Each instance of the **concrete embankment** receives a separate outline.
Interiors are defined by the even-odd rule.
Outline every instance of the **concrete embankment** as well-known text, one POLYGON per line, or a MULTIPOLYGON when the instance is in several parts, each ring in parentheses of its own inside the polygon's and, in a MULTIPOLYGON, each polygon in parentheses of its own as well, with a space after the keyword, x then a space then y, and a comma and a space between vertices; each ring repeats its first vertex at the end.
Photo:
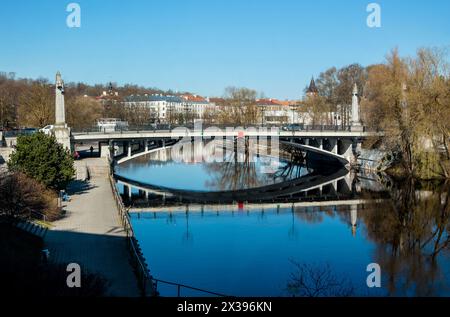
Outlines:
POLYGON ((361 168, 370 171, 375 171, 379 169, 379 168, 383 169, 383 158, 385 157, 386 153, 382 151, 378 150, 375 150, 361 149, 361 154, 358 158, 358 163, 360 164, 361 168))

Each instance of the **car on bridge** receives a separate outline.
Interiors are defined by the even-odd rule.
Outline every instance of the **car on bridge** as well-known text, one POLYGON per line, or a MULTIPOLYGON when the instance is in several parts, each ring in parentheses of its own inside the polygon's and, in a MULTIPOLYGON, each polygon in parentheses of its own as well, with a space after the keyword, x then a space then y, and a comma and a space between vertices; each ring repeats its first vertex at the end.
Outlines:
POLYGON ((290 124, 285 126, 284 127, 283 125, 282 130, 287 131, 299 131, 304 130, 304 124, 290 124))
POLYGON ((43 128, 39 129, 39 132, 41 132, 47 135, 51 135, 53 128, 54 130, 54 125, 48 125, 43 128))

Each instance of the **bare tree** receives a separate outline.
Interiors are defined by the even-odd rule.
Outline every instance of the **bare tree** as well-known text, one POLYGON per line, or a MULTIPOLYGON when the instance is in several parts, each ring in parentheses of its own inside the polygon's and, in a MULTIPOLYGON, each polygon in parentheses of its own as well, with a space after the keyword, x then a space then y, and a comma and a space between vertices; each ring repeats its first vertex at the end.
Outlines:
POLYGON ((54 99, 51 86, 47 81, 39 80, 31 84, 31 86, 27 87, 19 99, 19 103, 20 105, 18 109, 19 121, 22 126, 35 127, 41 127, 54 122, 54 99))
POLYGON ((257 92, 254 90, 246 88, 227 87, 225 91, 225 100, 219 111, 218 118, 221 123, 226 124, 228 123, 242 125, 253 124, 257 123, 259 115, 258 109, 255 104, 257 96, 257 92))
POLYGON ((66 119, 70 127, 75 128, 86 128, 91 127, 95 124, 96 120, 102 117, 103 106, 96 99, 89 97, 78 96, 67 100, 66 105, 66 119))
POLYGON ((346 297, 354 295, 354 288, 349 280, 343 277, 339 277, 334 273, 329 264, 323 266, 304 264, 306 263, 299 263, 293 260, 291 260, 295 270, 291 275, 291 278, 287 285, 287 291, 294 296, 307 297, 346 297))

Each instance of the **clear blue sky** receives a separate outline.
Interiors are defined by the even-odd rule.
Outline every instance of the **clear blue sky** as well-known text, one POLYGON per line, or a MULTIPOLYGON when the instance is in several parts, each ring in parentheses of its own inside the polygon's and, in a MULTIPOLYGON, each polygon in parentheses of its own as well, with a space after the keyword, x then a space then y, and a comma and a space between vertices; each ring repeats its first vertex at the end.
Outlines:
POLYGON ((403 55, 411 55, 421 46, 445 46, 450 44, 450 1, 446 0, 307 0, 163 0, 157 1, 81 0, 75 1, 53 0, 28 1, 22 0, 2 0, 0 6, 0 71, 13 71, 20 77, 44 77, 52 79, 57 70, 61 71, 66 81, 80 81, 90 83, 132 83, 165 89, 186 90, 209 96, 221 96, 226 86, 244 86, 264 92, 266 96, 283 99, 299 97, 312 76, 331 66, 342 66, 356 62, 366 65, 382 61, 389 50, 397 46, 403 55), (366 5, 374 1, 381 5, 382 28, 372 29, 366 26, 366 5), (65 7, 71 2, 78 2, 81 7, 81 28, 67 28, 65 7))

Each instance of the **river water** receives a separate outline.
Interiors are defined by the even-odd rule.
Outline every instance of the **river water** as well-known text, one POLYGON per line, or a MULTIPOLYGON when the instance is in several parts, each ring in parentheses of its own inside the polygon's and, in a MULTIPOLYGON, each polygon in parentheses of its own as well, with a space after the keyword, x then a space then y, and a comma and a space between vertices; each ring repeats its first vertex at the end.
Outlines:
MULTIPOLYGON (((116 166, 118 185, 125 203, 130 205, 132 224, 153 277, 231 296, 450 296, 450 251, 449 247, 450 209, 449 186, 444 184, 419 183, 412 180, 396 183, 385 175, 357 173, 336 167, 330 168, 306 160, 291 164, 289 159, 257 156, 239 162, 234 155, 226 156, 224 162, 182 162, 172 159, 172 150, 168 149, 143 156, 116 166), (367 281, 369 275, 368 266, 375 264, 380 268, 380 287, 369 287, 367 281)), ((158 290, 162 296, 176 296, 177 287, 160 284, 158 290)), ((181 296, 206 296, 201 292, 182 288, 181 296)))

